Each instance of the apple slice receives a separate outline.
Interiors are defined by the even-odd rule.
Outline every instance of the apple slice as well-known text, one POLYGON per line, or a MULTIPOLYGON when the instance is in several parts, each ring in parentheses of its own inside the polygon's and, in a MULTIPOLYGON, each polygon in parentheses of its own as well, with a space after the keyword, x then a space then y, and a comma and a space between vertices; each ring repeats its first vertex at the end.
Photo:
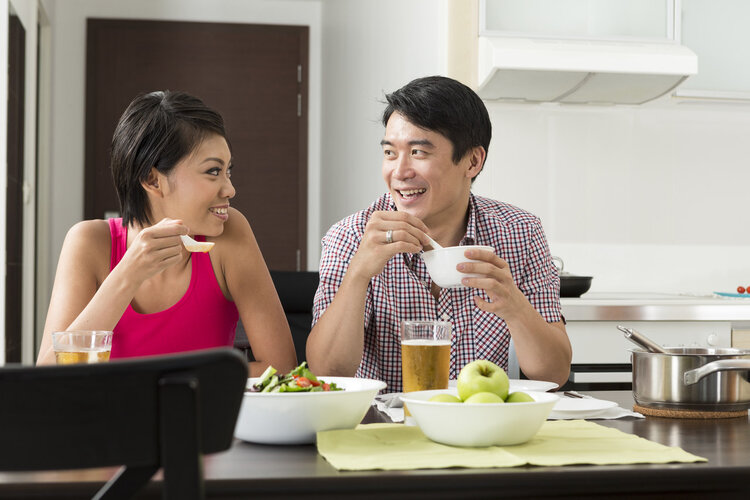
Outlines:
POLYGON ((200 252, 204 253, 210 251, 214 245, 214 242, 199 242, 190 237, 186 235, 181 235, 182 242, 186 249, 190 252, 200 252))

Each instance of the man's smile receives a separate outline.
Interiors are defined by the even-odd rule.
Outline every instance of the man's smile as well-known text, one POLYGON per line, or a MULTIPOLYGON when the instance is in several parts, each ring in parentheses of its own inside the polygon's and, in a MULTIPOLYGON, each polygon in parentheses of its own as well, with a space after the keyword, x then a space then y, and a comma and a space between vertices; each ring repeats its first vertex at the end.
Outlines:
POLYGON ((422 194, 426 192, 426 188, 420 188, 416 189, 410 189, 400 190, 396 189, 397 192, 404 198, 411 198, 422 194))

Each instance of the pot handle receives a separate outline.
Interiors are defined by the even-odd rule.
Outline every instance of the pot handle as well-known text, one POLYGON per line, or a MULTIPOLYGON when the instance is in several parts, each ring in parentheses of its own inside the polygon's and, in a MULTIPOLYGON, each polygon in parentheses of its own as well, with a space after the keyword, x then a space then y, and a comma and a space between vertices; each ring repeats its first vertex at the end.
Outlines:
POLYGON ((683 379, 685 385, 691 385, 696 383, 706 376, 719 371, 741 370, 750 371, 750 359, 727 359, 710 362, 698 368, 697 368, 684 372, 683 379))
POLYGON ((563 272, 564 268, 564 263, 561 257, 552 256, 551 258, 553 262, 553 265, 557 268, 558 272, 558 274, 563 272))

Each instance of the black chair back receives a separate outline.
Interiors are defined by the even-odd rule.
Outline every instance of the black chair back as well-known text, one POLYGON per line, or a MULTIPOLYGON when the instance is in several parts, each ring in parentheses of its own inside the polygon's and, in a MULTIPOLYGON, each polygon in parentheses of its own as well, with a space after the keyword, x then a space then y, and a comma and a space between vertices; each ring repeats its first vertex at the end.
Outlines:
POLYGON ((306 359, 306 342, 311 330, 313 301, 319 282, 319 273, 315 271, 271 271, 271 275, 288 321, 293 339, 299 363, 306 359))
POLYGON ((0 470, 13 471, 71 469, 123 465, 118 473, 94 498, 128 498, 142 487, 160 467, 164 468, 164 498, 203 498, 202 454, 226 450, 231 446, 234 429, 248 375, 246 361, 233 349, 222 348, 181 354, 112 361, 100 364, 32 367, 26 366, 6 366, 0 370, 0 470))
MULTIPOLYGON (((319 282, 319 273, 315 271, 272 271, 270 273, 287 319, 293 339, 298 362, 301 362, 306 359, 306 346, 307 338, 311 330, 313 301, 319 282)), ((247 354, 248 359, 252 359, 250 348, 242 322, 238 322, 234 346, 247 354)))

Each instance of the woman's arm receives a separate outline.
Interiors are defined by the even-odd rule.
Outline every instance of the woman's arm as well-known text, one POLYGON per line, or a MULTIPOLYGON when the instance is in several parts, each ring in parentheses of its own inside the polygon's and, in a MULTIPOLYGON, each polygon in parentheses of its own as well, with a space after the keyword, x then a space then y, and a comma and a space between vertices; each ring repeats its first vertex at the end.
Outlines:
POLYGON ((297 361, 293 342, 288 323, 268 270, 251 228, 245 217, 237 210, 230 208, 230 215, 223 234, 218 238, 214 251, 219 258, 228 291, 237 308, 251 347, 255 361, 250 363, 250 376, 259 376, 269 364, 281 372, 288 372, 297 365, 297 361))
MULTIPOLYGON (((97 307, 102 302, 101 298, 112 294, 103 289, 98 301, 91 303, 99 288, 101 276, 105 266, 108 270, 109 259, 108 224, 104 221, 84 221, 73 226, 67 233, 60 255, 37 363, 42 364, 54 364, 54 354, 52 348, 51 332, 67 330, 71 326, 80 329, 112 330, 123 310, 118 313, 115 307, 105 308, 97 307), (88 307, 87 315, 81 314, 88 307), (81 321, 75 321, 81 316, 81 321)), ((120 287, 127 289, 128 285, 120 281, 120 287)), ((116 279, 111 281, 110 288, 115 284, 116 279)))
POLYGON ((60 256, 37 363, 42 364, 54 363, 54 354, 52 348, 51 332, 69 330, 113 330, 143 281, 179 261, 181 249, 179 234, 187 234, 187 228, 179 221, 165 220, 140 232, 114 270, 109 272, 111 241, 108 222, 101 220, 81 222, 72 227, 67 234, 60 256))

